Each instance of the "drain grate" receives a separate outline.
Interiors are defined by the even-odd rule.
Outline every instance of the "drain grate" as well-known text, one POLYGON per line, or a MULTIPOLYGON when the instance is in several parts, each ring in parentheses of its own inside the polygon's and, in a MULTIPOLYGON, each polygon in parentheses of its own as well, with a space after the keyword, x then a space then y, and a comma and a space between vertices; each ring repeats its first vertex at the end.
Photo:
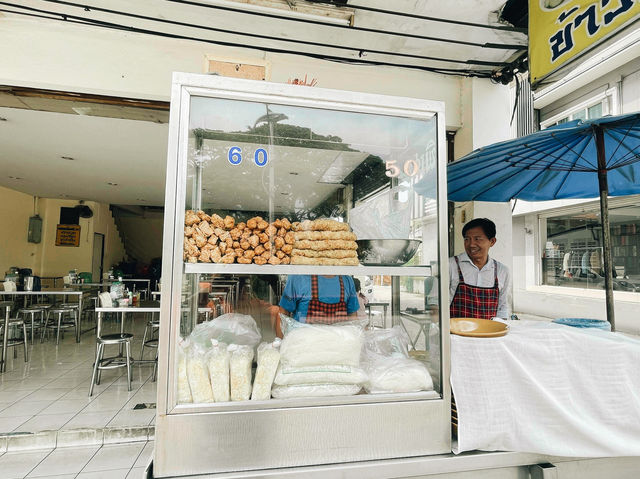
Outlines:
POLYGON ((136 404, 133 408, 134 410, 145 409, 156 409, 156 403, 138 403, 140 404, 136 404))

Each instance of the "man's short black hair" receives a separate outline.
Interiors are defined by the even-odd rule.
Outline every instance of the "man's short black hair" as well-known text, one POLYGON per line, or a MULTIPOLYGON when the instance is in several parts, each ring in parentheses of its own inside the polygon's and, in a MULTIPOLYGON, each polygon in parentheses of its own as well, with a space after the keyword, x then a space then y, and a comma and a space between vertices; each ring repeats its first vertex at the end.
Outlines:
POLYGON ((481 227, 488 239, 490 240, 496 236, 496 226, 494 222, 487 218, 475 218, 464 225, 462 232, 462 236, 464 237, 467 231, 472 228, 481 227))
POLYGON ((361 288, 361 284, 359 279, 357 278, 353 278, 353 280, 356 292, 360 292, 361 288))

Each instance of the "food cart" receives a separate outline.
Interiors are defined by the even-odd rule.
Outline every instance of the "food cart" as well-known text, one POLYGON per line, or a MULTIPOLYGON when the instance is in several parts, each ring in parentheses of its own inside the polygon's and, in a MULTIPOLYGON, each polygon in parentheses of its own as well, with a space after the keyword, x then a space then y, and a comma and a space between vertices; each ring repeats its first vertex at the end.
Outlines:
MULTIPOLYGON (((444 104, 438 102, 210 76, 176 73, 173 79, 166 187, 157 409, 153 477, 413 477, 456 472, 465 477, 517 477, 530 472, 537 477, 554 477, 555 467, 543 464, 555 461, 581 466, 580 460, 514 452, 452 454, 447 241, 444 104), (231 363, 231 395, 217 401, 211 351, 219 349, 218 342, 196 347, 195 337, 224 316, 208 321, 199 312, 204 305, 238 323, 236 313, 251 317, 249 330, 270 347, 283 318, 277 311, 288 279, 295 276, 356 278, 374 287, 367 318, 375 304, 384 306, 383 321, 360 329, 357 357, 380 338, 392 337, 403 345, 382 359, 400 358, 404 370, 419 371, 412 377, 387 375, 385 383, 368 362, 335 365, 331 381, 286 385, 278 382, 279 373, 294 364, 288 352, 295 332, 316 327, 340 328, 345 326, 306 325, 286 332, 280 350, 280 364, 268 398, 250 398, 251 381, 258 381, 256 368, 238 383, 250 383, 247 395, 234 395, 234 369, 231 363), (363 369, 366 378, 337 384, 336 373, 363 369), (420 195, 412 187, 420 181, 420 195)), ((227 333, 231 362, 239 349, 257 347, 227 333)), ((591 477, 598 477, 598 464, 590 463, 591 477)), ((306 353, 298 343, 298 355, 306 353)), ((321 346, 338 347, 329 341, 321 346)))

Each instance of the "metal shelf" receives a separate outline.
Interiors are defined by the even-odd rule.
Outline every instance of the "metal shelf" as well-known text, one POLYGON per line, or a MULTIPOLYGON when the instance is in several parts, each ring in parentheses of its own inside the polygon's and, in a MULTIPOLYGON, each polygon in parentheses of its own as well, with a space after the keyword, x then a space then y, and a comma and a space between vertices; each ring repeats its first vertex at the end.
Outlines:
POLYGON ((322 266, 300 265, 272 265, 205 263, 185 263, 184 273, 211 274, 278 274, 333 275, 367 276, 375 275, 404 276, 432 276, 431 266, 322 266))

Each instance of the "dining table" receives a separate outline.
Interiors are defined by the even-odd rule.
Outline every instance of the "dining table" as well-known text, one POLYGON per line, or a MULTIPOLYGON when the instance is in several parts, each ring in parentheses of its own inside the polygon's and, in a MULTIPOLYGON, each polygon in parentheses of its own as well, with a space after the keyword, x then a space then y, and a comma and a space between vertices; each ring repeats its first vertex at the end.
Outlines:
MULTIPOLYGON (((7 296, 14 298, 20 296, 24 297, 23 307, 27 307, 27 297, 57 296, 68 297, 77 297, 78 307, 78 319, 82 318, 83 304, 83 297, 89 293, 86 291, 80 291, 69 288, 65 288, 61 289, 45 289, 38 291, 0 291, 0 300, 7 296)), ((80 343, 80 337, 82 333, 81 328, 77 328, 76 337, 76 342, 80 343)))

